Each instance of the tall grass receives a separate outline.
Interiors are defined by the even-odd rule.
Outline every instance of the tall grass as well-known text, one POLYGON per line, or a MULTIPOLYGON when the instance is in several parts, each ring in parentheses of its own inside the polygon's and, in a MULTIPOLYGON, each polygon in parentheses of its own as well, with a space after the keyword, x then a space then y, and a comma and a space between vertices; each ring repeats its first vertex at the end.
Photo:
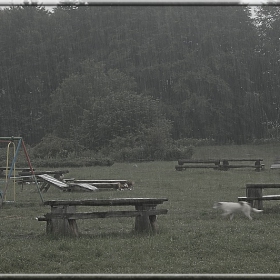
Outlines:
POLYGON ((196 147, 193 158, 262 157, 267 168, 261 172, 256 172, 252 169, 237 169, 226 171, 220 171, 209 169, 191 169, 183 171, 175 171, 176 162, 117 163, 109 167, 101 167, 71 168, 67 176, 82 179, 128 179, 134 181, 134 189, 130 191, 111 191, 96 193, 66 193, 52 187, 43 196, 44 200, 54 199, 104 198, 127 197, 166 197, 170 200, 159 207, 169 209, 168 214, 158 216, 159 233, 154 235, 138 235, 133 232, 134 218, 115 218, 88 220, 79 220, 78 224, 81 236, 77 238, 48 236, 45 232, 45 222, 38 222, 35 218, 50 211, 49 207, 42 205, 35 185, 25 185, 22 191, 20 186, 16 186, 16 203, 5 203, 0 211, 0 230, 1 250, 0 273, 96 273, 100 274, 107 273, 141 273, 183 274, 196 273, 279 273, 280 257, 278 253, 280 248, 279 231, 280 208, 279 202, 264 202, 264 213, 260 214, 252 213, 253 220, 249 221, 245 216, 238 215, 231 221, 221 216, 219 211, 212 208, 214 201, 237 201, 237 197, 245 195, 245 183, 270 182, 279 183, 279 171, 268 168, 278 154, 279 145, 262 145, 257 146, 226 146, 196 147))

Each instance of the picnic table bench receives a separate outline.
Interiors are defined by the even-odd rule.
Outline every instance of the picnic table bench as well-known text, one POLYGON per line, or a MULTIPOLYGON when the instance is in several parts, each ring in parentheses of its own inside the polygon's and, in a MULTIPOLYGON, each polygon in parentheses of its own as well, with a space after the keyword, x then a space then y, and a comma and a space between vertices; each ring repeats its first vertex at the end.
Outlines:
POLYGON ((157 215, 167 214, 168 210, 166 209, 156 209, 157 206, 168 200, 167 198, 116 198, 112 199, 100 199, 78 200, 53 200, 45 201, 44 204, 51 206, 51 212, 37 218, 38 221, 47 221, 46 230, 47 234, 62 235, 79 236, 78 226, 77 225, 76 220, 81 219, 107 218, 120 217, 135 217, 135 224, 134 228, 136 232, 155 232, 157 228, 156 223, 157 215), (78 206, 104 207, 108 210, 108 207, 123 206, 134 206, 135 210, 117 210, 87 212, 76 212, 78 206))
POLYGON ((80 179, 82 180, 77 179, 75 180, 74 178, 73 183, 85 183, 93 185, 97 187, 98 188, 111 188, 120 190, 123 189, 132 189, 133 184, 134 183, 128 180, 107 179, 80 179))
POLYGON ((251 184, 246 184, 246 196, 244 197, 238 197, 238 201, 246 201, 250 203, 252 207, 262 210, 263 208, 263 201, 266 200, 280 200, 280 195, 263 195, 263 189, 266 189, 273 188, 271 189, 280 188, 280 184, 270 183, 261 183, 255 184, 249 183, 251 184))
POLYGON ((253 159, 242 158, 238 159, 179 159, 178 161, 178 165, 174 166, 176 170, 181 171, 184 169, 191 168, 213 168, 213 169, 226 171, 230 169, 231 168, 244 168, 248 167, 251 168, 255 168, 256 171, 260 171, 264 169, 264 164, 260 163, 264 160, 262 159, 253 159), (230 164, 230 162, 251 162, 249 161, 254 162, 254 165, 242 164, 230 164))
MULTIPOLYGON (((62 176, 63 175, 70 172, 68 171, 70 170, 55 170, 51 171, 33 171, 34 175, 41 175, 43 174, 54 175, 54 177, 62 176)), ((21 176, 28 176, 33 175, 30 170, 29 168, 29 171, 24 171, 18 172, 18 175, 21 176)))
POLYGON ((43 183, 40 189, 41 191, 46 192, 47 192, 51 185, 63 190, 64 191, 89 191, 110 190, 114 190, 131 189, 132 187, 132 182, 125 180, 77 180, 73 179, 65 180, 59 180, 47 174, 36 175, 41 181, 42 179, 43 183))
POLYGON ((228 170, 231 168, 255 168, 256 171, 260 171, 264 169, 264 164, 260 163, 264 160, 259 158, 255 159, 241 158, 239 159, 221 159, 222 164, 220 165, 220 169, 223 170, 227 171, 228 170), (254 165, 250 164, 251 165, 245 164, 231 164, 228 162, 254 162, 254 165))
MULTIPOLYGON (((10 171, 11 167, 0 167, 0 177, 6 177, 6 172, 5 172, 6 170, 10 171)), ((22 172, 26 172, 30 171, 30 168, 15 168, 14 170, 16 171, 20 170, 22 172)), ((35 170, 34 168, 33 171, 35 170)))
MULTIPOLYGON (((53 175, 53 178, 60 180, 64 174, 69 173, 69 170, 58 170, 54 171, 35 171, 33 172, 36 177, 37 182, 45 182, 38 176, 41 175, 53 175)), ((15 177, 14 179, 16 180, 18 184, 21 184, 23 190, 23 185, 26 183, 30 183, 35 182, 34 177, 29 168, 28 170, 24 170, 20 172, 18 172, 19 177, 15 177)))
POLYGON ((178 161, 178 165, 174 166, 177 171, 182 171, 183 169, 192 168, 211 168, 218 169, 220 164, 220 160, 218 159, 179 159, 178 161))

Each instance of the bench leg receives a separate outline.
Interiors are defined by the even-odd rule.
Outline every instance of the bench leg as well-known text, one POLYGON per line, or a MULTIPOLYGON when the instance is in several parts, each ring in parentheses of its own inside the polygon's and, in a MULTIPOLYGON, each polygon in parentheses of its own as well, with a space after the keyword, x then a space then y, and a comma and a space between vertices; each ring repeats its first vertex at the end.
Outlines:
MULTIPOLYGON (((157 228, 156 223, 156 215, 152 215, 144 214, 140 216, 137 216, 135 219, 135 231, 139 233, 143 233, 144 232, 148 233, 152 232, 156 232, 157 228)), ((136 210, 147 210, 155 209, 155 206, 151 206, 145 205, 143 206, 135 206, 136 210)))
POLYGON ((151 229, 153 232, 157 232, 158 228, 157 227, 157 222, 156 224, 157 217, 156 215, 153 215, 149 216, 149 217, 151 228, 151 229))
POLYGON ((69 226, 69 231, 71 236, 75 236, 78 237, 79 235, 78 227, 76 221, 77 220, 68 220, 69 226))
MULTIPOLYGON (((262 188, 247 188, 246 191, 246 195, 248 198, 253 197, 262 197, 262 188)), ((261 210, 263 209, 263 201, 261 200, 254 200, 250 201, 251 206, 254 208, 261 210)))
POLYGON ((229 169, 228 165, 229 167, 229 162, 227 160, 223 160, 221 168, 221 170, 226 171, 230 170, 229 169))
MULTIPOLYGON (((76 221, 77 220, 59 219, 53 219, 48 221, 47 220, 47 225, 46 230, 47 234, 51 234, 63 236, 77 236, 79 235, 78 228, 76 221)), ((65 207, 59 206, 61 207, 52 207, 51 210, 52 213, 61 213, 59 214, 68 213, 74 213, 76 212, 76 208, 75 206, 71 206, 65 207)))
POLYGON ((257 171, 257 172, 261 171, 261 163, 258 159, 255 163, 255 171, 257 171))

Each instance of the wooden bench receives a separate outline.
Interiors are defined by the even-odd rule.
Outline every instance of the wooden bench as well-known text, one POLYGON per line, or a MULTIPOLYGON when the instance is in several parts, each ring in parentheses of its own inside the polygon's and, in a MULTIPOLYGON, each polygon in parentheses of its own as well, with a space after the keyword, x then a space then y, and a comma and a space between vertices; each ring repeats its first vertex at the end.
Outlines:
MULTIPOLYGON (((55 171, 34 171, 34 175, 40 175, 44 174, 53 175, 54 177, 58 177, 63 175, 69 173, 69 170, 57 170, 55 171)), ((33 174, 29 171, 22 171, 17 173, 19 174, 17 175, 22 176, 30 176, 33 174)))
POLYGON ((74 180, 73 183, 85 183, 93 185, 98 188, 102 189, 107 188, 118 189, 116 190, 130 189, 131 191, 133 184, 134 183, 128 180, 124 180, 108 179, 84 179, 82 180, 74 180))
POLYGON ((40 188, 41 191, 46 192, 47 192, 51 185, 52 185, 64 191, 72 191, 81 189, 85 191, 96 191, 99 189, 98 188, 89 184, 85 183, 66 183, 55 178, 47 174, 46 174, 37 175, 37 177, 44 181, 43 185, 40 188))
POLYGON ((255 168, 256 171, 260 171, 264 169, 264 164, 260 163, 264 160, 262 159, 249 159, 243 158, 241 159, 221 159, 220 169, 226 171, 230 169, 231 168, 255 168), (231 164, 228 162, 254 162, 254 165, 242 164, 231 164))
POLYGON ((246 159, 242 158, 244 159, 179 159, 178 161, 178 165, 174 166, 176 170, 181 171, 184 169, 191 168, 212 168, 216 170, 221 170, 226 171, 230 169, 231 168, 255 168, 256 171, 260 171, 264 169, 264 164, 260 163, 264 160, 262 159, 246 159), (254 165, 242 164, 230 164, 230 162, 245 162, 254 162, 254 165))
MULTIPOLYGON (((53 178, 60 180, 63 176, 64 174, 69 173, 69 170, 59 170, 55 171, 35 171, 34 174, 36 177, 37 182, 43 182, 45 181, 38 177, 38 175, 53 175, 53 178)), ((35 182, 35 181, 31 172, 30 173, 30 169, 24 171, 18 172, 19 177, 15 177, 15 179, 19 185, 20 183, 23 190, 23 185, 27 183, 31 183, 35 182)))
POLYGON ((270 168, 271 169, 279 169, 280 167, 280 158, 276 158, 270 168))
MULTIPOLYGON (((11 167, 0 167, 0 178, 2 177, 6 177, 6 171, 10 171, 11 167)), ((15 172, 16 171, 20 170, 22 172, 26 172, 30 171, 30 168, 15 168, 15 172)), ((34 168, 33 170, 35 170, 34 168)))
POLYGON ((280 200, 280 195, 263 195, 263 189, 266 189, 273 188, 271 189, 280 188, 280 184, 268 183, 260 183, 258 184, 246 184, 246 196, 244 197, 238 197, 238 201, 246 201, 250 203, 252 207, 259 209, 263 209, 263 201, 268 200, 280 200))
POLYGON ((220 160, 218 159, 179 159, 178 161, 178 165, 174 166, 177 171, 182 171, 183 169, 192 168, 208 168, 219 169, 220 165, 220 160))
POLYGON ((44 204, 51 206, 51 212, 46 214, 42 217, 37 218, 38 221, 47 221, 46 230, 47 234, 62 235, 79 236, 78 226, 77 225, 76 220, 81 219, 107 218, 120 217, 135 217, 135 225, 134 227, 136 232, 155 232, 157 228, 156 223, 157 215, 167 214, 168 210, 166 209, 156 209, 157 206, 168 200, 167 198, 117 198, 113 199, 73 200, 55 200, 45 201, 44 204), (81 212, 75 212, 78 206, 110 207, 121 206, 134 206, 135 210, 111 210, 107 211, 81 212))
POLYGON ((125 180, 77 180, 73 179, 62 181, 55 178, 51 176, 46 174, 41 174, 43 175, 39 175, 35 176, 40 179, 39 180, 43 181, 43 185, 41 186, 40 190, 44 192, 47 192, 51 185, 52 185, 64 191, 98 191, 103 190, 101 191, 112 190, 116 190, 131 189, 132 187, 132 182, 125 180))

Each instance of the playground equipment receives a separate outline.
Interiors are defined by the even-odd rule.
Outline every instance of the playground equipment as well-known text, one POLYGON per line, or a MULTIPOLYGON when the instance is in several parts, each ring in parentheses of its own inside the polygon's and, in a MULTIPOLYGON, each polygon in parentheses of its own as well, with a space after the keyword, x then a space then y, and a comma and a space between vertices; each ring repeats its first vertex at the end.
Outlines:
MULTIPOLYGON (((15 164, 21 147, 23 147, 23 149, 31 174, 31 176, 35 183, 42 202, 44 202, 43 198, 41 194, 37 180, 33 169, 31 163, 27 150, 22 137, 0 137, 0 143, 8 143, 7 150, 7 157, 5 170, 5 172, 6 170, 4 191, 0 191, 0 194, 3 201, 3 203, 7 202, 7 191, 8 191, 11 180, 12 174, 14 174, 13 179, 13 203, 15 200, 15 164), (12 162, 10 166, 9 168, 9 166, 10 146, 12 145, 14 149, 13 158, 12 162), (17 142, 17 149, 15 143, 15 142, 17 142)), ((3 172, 3 169, 0 171, 3 172)))
MULTIPOLYGON (((6 165, 5 185, 5 188, 3 200, 4 202, 8 202, 7 199, 8 183, 9 178, 8 177, 9 166, 10 148, 11 144, 13 147, 13 157, 15 157, 16 150, 15 147, 15 143, 13 142, 9 142, 7 148, 6 165)), ((15 189, 15 179, 13 179, 13 200, 10 202, 15 202, 15 196, 16 198, 15 189)), ((15 176, 15 162, 13 166, 14 178, 15 176)))

